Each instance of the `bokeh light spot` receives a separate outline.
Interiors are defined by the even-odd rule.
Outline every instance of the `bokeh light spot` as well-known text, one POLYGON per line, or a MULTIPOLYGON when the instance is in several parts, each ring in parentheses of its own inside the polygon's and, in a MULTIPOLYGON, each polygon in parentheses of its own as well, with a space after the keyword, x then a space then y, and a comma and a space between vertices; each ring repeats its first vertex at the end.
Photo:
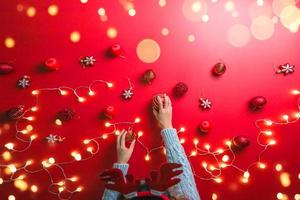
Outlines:
POLYGON ((169 33, 169 29, 167 28, 162 28, 161 33, 162 35, 167 36, 169 33))
POLYGON ((34 17, 36 15, 36 11, 35 7, 32 6, 28 7, 28 8, 26 13, 28 17, 34 17))
POLYGON ((79 42, 81 37, 79 32, 78 31, 74 31, 70 34, 70 38, 71 42, 75 43, 79 42))
POLYGON ((165 7, 167 3, 167 1, 165 0, 159 0, 158 4, 159 4, 160 7, 165 7))
POLYGON ((300 24, 300 10, 298 7, 294 6, 288 6, 284 8, 280 14, 280 21, 283 26, 288 29, 292 32, 297 32, 299 28, 300 24))
POLYGON ((80 0, 80 2, 84 4, 88 3, 88 0, 80 0))
POLYGON ((143 62, 148 63, 152 63, 156 61, 160 56, 160 48, 159 44, 155 41, 151 39, 145 39, 141 41, 140 41, 138 45, 137 44, 136 52, 139 59, 143 62))
POLYGON ((11 37, 7 37, 4 42, 5 46, 8 48, 13 48, 15 45, 15 40, 11 37))
POLYGON ((284 172, 280 174, 280 182, 283 187, 289 187, 291 185, 291 181, 289 173, 285 172, 284 172))
POLYGON ((252 21, 251 28, 251 32, 254 37, 259 40, 266 40, 272 37, 272 36, 274 32, 274 28, 275 30, 274 24, 270 18, 265 16, 260 16, 256 18, 252 21))
POLYGON ((48 8, 48 14, 51 16, 56 16, 57 15, 59 10, 58 6, 53 4, 54 5, 50 5, 48 8))
POLYGON ((182 11, 184 16, 187 20, 192 21, 201 21, 203 15, 207 14, 207 6, 208 8, 206 1, 202 0, 186 0, 183 2, 182 11))
POLYGON ((284 8, 291 5, 295 5, 296 4, 295 0, 273 0, 272 5, 273 12, 278 16, 280 16, 281 13, 284 8))
POLYGON ((227 33, 227 38, 229 43, 234 46, 236 47, 240 47, 244 46, 249 42, 250 38, 250 32, 248 28, 248 27, 245 26, 240 24, 236 24, 236 25, 231 26, 227 33))
POLYGON ((111 27, 107 29, 107 36, 112 39, 117 37, 118 33, 117 29, 113 27, 111 27))
POLYGON ((99 8, 98 11, 98 15, 103 16, 107 15, 106 14, 106 12, 104 8, 99 8))
POLYGON ((225 3, 224 7, 226 11, 230 12, 234 11, 235 7, 235 5, 233 1, 229 1, 225 2, 225 3))
POLYGON ((193 42, 196 40, 195 36, 192 34, 188 35, 188 36, 187 40, 192 43, 193 42))

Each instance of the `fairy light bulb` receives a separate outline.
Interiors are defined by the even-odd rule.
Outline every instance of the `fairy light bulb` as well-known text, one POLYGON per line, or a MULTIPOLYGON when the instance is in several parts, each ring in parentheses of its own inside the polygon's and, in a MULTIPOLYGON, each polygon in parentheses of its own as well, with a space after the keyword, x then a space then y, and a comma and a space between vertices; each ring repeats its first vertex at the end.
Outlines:
POLYGON ((107 139, 108 137, 108 135, 107 134, 103 134, 102 137, 103 139, 107 139))
POLYGON ((36 185, 32 185, 31 188, 30 188, 33 193, 36 193, 38 191, 38 187, 36 185))
POLYGON ((268 126, 270 126, 274 123, 270 120, 265 120, 265 124, 268 126))
POLYGON ((228 165, 224 163, 221 163, 218 165, 222 168, 226 168, 228 165))
POLYGON ((293 90, 290 92, 294 95, 299 95, 300 93, 300 91, 296 89, 294 90, 293 90))
POLYGON ((140 118, 136 118, 135 121, 135 123, 140 123, 141 121, 141 119, 140 118))
POLYGON ((16 166, 14 164, 10 164, 9 166, 8 164, 8 170, 9 168, 10 172, 15 173, 17 170, 16 166))
POLYGON ((78 97, 78 100, 80 103, 85 102, 86 99, 82 97, 78 97))
POLYGON ((92 147, 88 147, 87 150, 88 152, 93 153, 93 148, 92 147))
POLYGON ((197 154, 197 153, 194 149, 191 153, 191 156, 196 156, 197 154))
POLYGON ((14 146, 14 144, 10 142, 10 143, 5 144, 4 146, 9 150, 13 150, 14 146))
POLYGON ((247 179, 249 179, 250 175, 251 174, 247 171, 246 170, 243 174, 243 177, 247 179))
POLYGON ((86 139, 82 142, 85 144, 87 144, 91 141, 90 140, 86 139))
POLYGON ((58 189, 60 193, 64 191, 64 187, 59 187, 58 189))
POLYGON ((228 155, 224 155, 222 158, 223 163, 224 162, 228 162, 229 160, 229 156, 228 155))
POLYGON ((274 140, 270 140, 268 144, 271 145, 275 145, 276 143, 276 141, 274 140))
POLYGON ((62 121, 60 119, 56 119, 55 122, 56 125, 61 126, 62 125, 62 121))
POLYGON ((91 96, 94 96, 95 94, 95 92, 91 90, 90 89, 88 94, 91 96))
POLYGON ((35 106, 31 108, 31 111, 35 112, 39 109, 37 108, 39 107, 35 106))
POLYGON ((261 169, 265 169, 266 168, 266 164, 260 162, 259 164, 258 162, 258 167, 261 169))
POLYGON ((139 131, 138 134, 138 138, 143 136, 144 133, 141 131, 139 131))
POLYGON ((204 147, 205 149, 210 150, 211 146, 208 144, 207 143, 204 147))
POLYGON ((25 129, 26 130, 21 130, 20 132, 25 135, 28 134, 29 131, 25 129))
POLYGON ((118 130, 116 130, 115 133, 115 135, 118 135, 116 136, 120 135, 120 131, 118 130))
POLYGON ((75 182, 78 180, 78 177, 74 176, 74 177, 69 178, 70 181, 75 182))
POLYGON ((180 141, 181 144, 184 144, 186 140, 184 139, 186 138, 181 138, 180 141))
POLYGON ((105 125, 105 127, 110 127, 112 124, 108 122, 106 122, 105 125))
POLYGON ((35 140, 37 137, 37 135, 31 135, 30 139, 31 137, 31 140, 35 140))
POLYGON ((39 91, 37 90, 33 90, 32 93, 32 95, 38 95, 39 93, 39 91))
POLYGON ((183 127, 181 127, 179 131, 181 132, 185 132, 186 129, 183 127))
POLYGON ((0 176, 0 185, 4 183, 4 181, 0 176))
POLYGON ((222 183, 222 179, 220 178, 216 178, 213 180, 217 183, 222 183))
POLYGON ((202 162, 202 167, 206 169, 208 165, 207 164, 206 162, 202 162))
POLYGON ((289 118, 289 116, 285 114, 285 115, 282 116, 283 119, 288 122, 289 118))
POLYGON ((273 134, 272 131, 264 131, 263 133, 268 136, 271 136, 273 134))
POLYGON ((28 160, 28 162, 27 160, 25 166, 28 166, 32 164, 34 162, 32 160, 28 160))
POLYGON ((30 116, 26 118, 28 121, 33 121, 35 118, 32 116, 30 116))
POLYGON ((51 156, 48 160, 48 161, 50 164, 54 164, 55 163, 55 159, 52 157, 51 156))
POLYGON ((298 113, 296 113, 295 116, 296 118, 300 118, 300 112, 298 113))
POLYGON ((31 125, 27 125, 26 128, 27 131, 29 132, 33 130, 33 126, 31 125))
POLYGON ((227 140, 226 142, 225 140, 225 144, 230 147, 232 143, 231 141, 227 140))
POLYGON ((81 186, 77 188, 76 191, 77 192, 81 192, 83 190, 83 186, 82 188, 81 186))
POLYGON ((275 168, 277 172, 278 170, 278 172, 282 171, 283 168, 282 164, 278 164, 280 163, 276 164, 275 168))
POLYGON ((198 145, 199 141, 198 139, 194 139, 193 141, 194 145, 198 145))
POLYGON ((62 186, 66 183, 63 181, 61 181, 57 183, 58 186, 62 186))
POLYGON ((74 159, 77 161, 80 161, 82 159, 81 154, 78 153, 74 151, 74 152, 71 153, 71 156, 75 158, 74 159))
POLYGON ((150 160, 150 155, 148 153, 145 157, 145 160, 148 161, 150 160))
POLYGON ((111 88, 113 87, 113 83, 108 82, 107 85, 110 89, 111 88))
POLYGON ((220 149, 217 150, 216 153, 220 154, 224 153, 224 150, 220 148, 220 149))
POLYGON ((47 168, 51 167, 51 165, 47 160, 43 160, 41 163, 43 167, 47 168))
POLYGON ((60 90, 60 94, 63 96, 67 95, 67 91, 64 90, 60 90))
POLYGON ((263 6, 264 4, 264 0, 257 0, 256 2, 258 6, 263 6))

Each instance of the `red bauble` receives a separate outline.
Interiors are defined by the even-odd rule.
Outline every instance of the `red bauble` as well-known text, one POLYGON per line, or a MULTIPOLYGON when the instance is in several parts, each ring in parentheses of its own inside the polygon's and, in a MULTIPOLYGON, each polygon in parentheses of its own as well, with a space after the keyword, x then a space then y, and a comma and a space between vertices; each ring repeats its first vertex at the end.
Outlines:
POLYGON ((112 45, 110 50, 112 54, 112 55, 117 56, 122 56, 123 52, 123 50, 119 44, 116 44, 112 45))
POLYGON ((155 73, 152 69, 149 69, 145 71, 142 78, 142 81, 148 84, 149 84, 156 78, 156 74, 155 73))
POLYGON ((173 93, 175 97, 181 97, 187 93, 188 89, 188 88, 187 84, 183 83, 184 82, 180 82, 176 84, 173 90, 173 93))
POLYGON ((239 150, 241 150, 245 148, 250 145, 250 141, 247 137, 243 136, 235 136, 232 141, 233 148, 239 150))
POLYGON ((157 95, 156 94, 153 98, 152 105, 155 110, 159 110, 159 102, 158 97, 160 97, 162 101, 163 104, 165 100, 164 95, 160 94, 157 95))
POLYGON ((199 126, 199 130, 203 133, 206 133, 210 131, 212 127, 211 123, 208 121, 202 121, 199 126))
POLYGON ((50 71, 54 71, 59 69, 60 66, 56 58, 48 58, 45 62, 45 68, 50 71))
POLYGON ((9 120, 16 120, 22 118, 25 112, 25 106, 23 105, 19 105, 10 109, 6 112, 6 115, 9 120))
POLYGON ((262 96, 257 96, 253 98, 250 101, 249 106, 252 111, 258 111, 262 109, 264 107, 267 102, 266 98, 262 96))
POLYGON ((226 70, 226 65, 223 63, 219 63, 215 64, 212 70, 213 74, 216 76, 220 76, 224 74, 226 70))
POLYGON ((3 75, 8 74, 14 71, 14 66, 12 64, 3 62, 4 63, 0 63, 0 74, 3 75))
POLYGON ((106 107, 103 111, 103 115, 108 118, 111 119, 115 116, 115 110, 113 106, 110 106, 106 107))
POLYGON ((73 109, 69 108, 65 108, 65 109, 59 112, 58 111, 57 118, 58 119, 62 122, 66 122, 71 120, 76 116, 77 116, 75 111, 73 109))

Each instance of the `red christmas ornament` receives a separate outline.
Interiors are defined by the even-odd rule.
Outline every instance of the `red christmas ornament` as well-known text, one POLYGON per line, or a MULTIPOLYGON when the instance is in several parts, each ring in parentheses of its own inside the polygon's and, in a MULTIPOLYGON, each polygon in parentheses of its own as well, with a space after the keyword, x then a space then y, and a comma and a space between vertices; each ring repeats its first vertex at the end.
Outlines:
POLYGON ((57 113, 57 119, 58 119, 62 122, 66 122, 72 120, 76 115, 75 111, 73 109, 69 108, 65 108, 65 109, 57 113))
POLYGON ((249 106, 252 111, 258 111, 262 109, 264 107, 267 102, 266 98, 262 96, 257 96, 253 98, 250 101, 249 106))
POLYGON ((113 106, 110 106, 106 107, 103 111, 103 115, 108 118, 111 119, 115 116, 115 110, 113 106))
POLYGON ((247 137, 243 136, 235 136, 232 141, 233 148, 239 150, 241 150, 245 148, 250 145, 250 141, 247 137))
POLYGON ((44 64, 46 69, 50 71, 54 71, 59 69, 60 66, 56 58, 48 58, 45 62, 44 64))
POLYGON ((176 84, 173 90, 173 93, 175 97, 181 97, 187 93, 188 89, 188 88, 187 84, 183 83, 184 82, 180 82, 176 84))
POLYGON ((152 105, 155 110, 159 110, 159 102, 158 97, 160 97, 162 101, 163 104, 165 99, 164 96, 165 95, 159 94, 157 96, 156 94, 153 98, 152 105))
POLYGON ((115 57, 119 56, 122 56, 123 52, 123 50, 119 44, 116 44, 112 45, 110 50, 111 50, 112 55, 117 56, 115 57))
POLYGON ((213 74, 216 76, 220 76, 224 74, 226 70, 226 65, 223 63, 219 63, 215 64, 212 70, 213 74))
POLYGON ((16 120, 22 118, 25 112, 25 106, 23 105, 19 105, 17 106, 12 108, 7 111, 6 110, 6 115, 9 120, 16 120))
POLYGON ((0 74, 3 75, 8 74, 14 71, 14 66, 12 64, 3 62, 4 63, 0 63, 0 74))
POLYGON ((148 84, 152 84, 150 83, 156 78, 156 74, 155 73, 152 69, 149 69, 145 71, 142 78, 142 81, 148 84))
POLYGON ((206 133, 210 131, 212 127, 211 123, 208 121, 202 121, 199 126, 199 130, 203 133, 206 133))

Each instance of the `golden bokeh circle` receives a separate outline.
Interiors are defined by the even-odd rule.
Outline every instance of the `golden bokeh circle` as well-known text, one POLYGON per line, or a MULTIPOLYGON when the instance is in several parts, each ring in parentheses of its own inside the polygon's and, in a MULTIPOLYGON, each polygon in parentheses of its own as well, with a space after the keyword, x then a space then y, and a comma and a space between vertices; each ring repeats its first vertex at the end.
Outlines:
POLYGON ((291 5, 292 6, 288 6, 283 9, 280 15, 280 21, 283 26, 288 29, 292 32, 297 32, 299 28, 300 24, 300 10, 298 7, 291 5))
POLYGON ((167 28, 162 28, 161 30, 161 34, 165 36, 167 36, 169 33, 169 29, 167 28))
POLYGON ((280 16, 281 13, 284 8, 288 6, 295 5, 296 3, 296 1, 294 0, 273 0, 272 5, 273 12, 278 16, 280 16))
POLYGON ((148 63, 152 63, 156 61, 160 56, 160 47, 159 45, 155 40, 151 39, 145 39, 141 41, 140 41, 137 46, 136 51, 138 58, 143 62, 148 63))
POLYGON ((15 46, 15 42, 14 38, 10 37, 7 37, 6 39, 5 37, 4 44, 7 48, 14 48, 15 46))
POLYGON ((113 27, 109 27, 107 30, 107 36, 112 39, 117 37, 118 33, 117 29, 113 27))
POLYGON ((203 15, 207 14, 207 11, 208 7, 206 1, 202 0, 186 0, 183 2, 182 11, 184 16, 187 20, 194 21, 201 21, 203 15))
POLYGON ((27 16, 30 17, 34 17, 36 15, 36 11, 35 7, 31 6, 29 7, 28 8, 26 12, 27 16))
POLYGON ((233 46, 238 47, 242 47, 246 45, 250 40, 250 32, 247 26, 239 24, 234 24, 236 25, 231 26, 228 31, 227 34, 227 38, 229 43, 233 46))
POLYGON ((70 34, 70 38, 71 42, 76 43, 80 41, 81 36, 79 32, 78 31, 74 31, 70 34))
POLYGON ((54 5, 50 5, 48 8, 48 14, 51 16, 56 16, 57 15, 59 10, 58 6, 53 4, 54 5))
POLYGON ((271 4, 267 3, 264 3, 264 4, 260 6, 259 7, 255 1, 253 1, 250 6, 249 9, 249 14, 251 19, 254 19, 259 16, 266 16, 271 18, 273 15, 272 7, 271 4))
POLYGON ((251 28, 251 32, 254 37, 255 38, 259 40, 266 40, 270 38, 271 38, 274 33, 275 28, 274 24, 270 18, 265 16, 260 16, 256 18, 252 21, 251 28))

